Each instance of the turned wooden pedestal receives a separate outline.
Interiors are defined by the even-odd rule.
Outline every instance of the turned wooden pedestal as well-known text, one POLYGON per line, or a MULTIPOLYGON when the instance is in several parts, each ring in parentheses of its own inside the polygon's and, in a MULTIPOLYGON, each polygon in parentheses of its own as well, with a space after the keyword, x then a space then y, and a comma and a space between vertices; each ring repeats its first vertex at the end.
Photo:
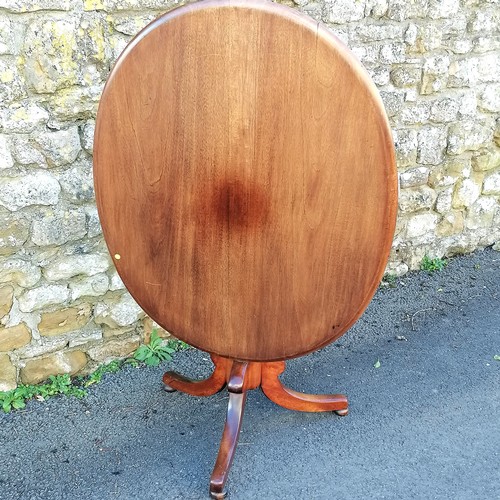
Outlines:
POLYGON ((94 141, 94 172, 96 199, 104 236, 118 273, 132 296, 150 317, 175 336, 213 355, 215 369, 209 380, 193 382, 169 372, 163 379, 170 388, 197 395, 211 395, 227 385, 230 397, 226 425, 210 488, 212 496, 220 499, 235 448, 247 390, 259 387, 274 402, 291 410, 347 412, 347 400, 343 395, 307 396, 283 387, 278 378, 286 360, 310 353, 337 339, 353 325, 368 305, 382 277, 391 247, 397 208, 397 180, 392 139, 382 102, 368 75, 348 49, 326 27, 290 8, 259 0, 206 0, 173 10, 152 22, 127 46, 111 71, 100 102, 94 141))
POLYGON ((215 366, 212 376, 204 380, 196 381, 188 379, 174 372, 167 372, 163 377, 166 392, 180 391, 195 396, 210 396, 220 391, 227 386, 229 397, 227 416, 217 460, 210 479, 210 497, 217 499, 225 498, 226 494, 224 488, 235 451, 241 426, 246 398, 247 391, 260 387, 266 396, 272 401, 285 408, 292 410, 311 412, 333 411, 340 416, 348 415, 348 402, 346 396, 340 394, 324 395, 312 395, 300 393, 288 388, 281 383, 278 377, 285 369, 285 361, 271 362, 251 362, 239 361, 212 355, 212 360, 215 366))

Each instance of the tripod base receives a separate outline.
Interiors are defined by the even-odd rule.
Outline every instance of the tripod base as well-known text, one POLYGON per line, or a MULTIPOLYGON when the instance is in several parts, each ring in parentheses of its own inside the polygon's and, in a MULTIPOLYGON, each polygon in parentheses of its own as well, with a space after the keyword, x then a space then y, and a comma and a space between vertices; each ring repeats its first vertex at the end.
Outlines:
POLYGON ((214 499, 223 499, 226 495, 225 486, 237 444, 243 416, 247 391, 260 387, 268 398, 282 407, 292 410, 311 412, 332 411, 341 416, 348 415, 348 402, 346 396, 340 394, 326 395, 312 395, 300 393, 286 387, 280 382, 279 377, 285 369, 285 361, 269 362, 244 362, 212 355, 212 360, 215 366, 213 373, 205 380, 197 381, 191 380, 174 372, 168 372, 164 374, 163 381, 168 392, 179 391, 196 396, 209 396, 221 391, 226 385, 229 393, 229 399, 227 415, 218 455, 210 480, 210 497, 214 499))

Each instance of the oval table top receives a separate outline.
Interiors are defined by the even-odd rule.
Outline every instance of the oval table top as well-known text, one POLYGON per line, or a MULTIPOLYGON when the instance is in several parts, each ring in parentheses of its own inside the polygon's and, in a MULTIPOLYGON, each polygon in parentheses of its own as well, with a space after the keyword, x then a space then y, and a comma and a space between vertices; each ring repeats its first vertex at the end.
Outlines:
POLYGON ((180 339, 203 350, 238 360, 269 361, 291 358, 316 350, 339 337, 358 319, 370 301, 382 277, 392 243, 397 209, 397 178, 391 134, 380 97, 365 70, 344 45, 322 25, 286 7, 268 2, 239 0, 205 1, 178 8, 157 19, 136 36, 119 58, 104 89, 97 117, 94 147, 94 174, 97 205, 106 241, 121 279, 137 302, 157 322, 180 339))

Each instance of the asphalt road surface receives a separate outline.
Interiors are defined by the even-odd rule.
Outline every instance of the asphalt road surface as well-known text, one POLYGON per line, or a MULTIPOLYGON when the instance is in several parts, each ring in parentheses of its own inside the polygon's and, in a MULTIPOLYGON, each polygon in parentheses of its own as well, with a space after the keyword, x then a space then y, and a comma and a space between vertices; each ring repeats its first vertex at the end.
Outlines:
MULTIPOLYGON (((316 353, 289 362, 282 381, 298 390, 321 393, 344 392, 350 399, 350 414, 343 418, 331 413, 311 414, 288 411, 267 400, 260 391, 252 391, 248 397, 243 427, 228 484, 230 499, 397 499, 500 500, 500 362, 493 359, 500 354, 500 253, 488 250, 465 257, 451 259, 444 271, 412 273, 396 281, 395 288, 381 288, 365 314, 352 329, 337 342, 316 353)), ((102 383, 91 387, 85 400, 57 397, 43 403, 31 401, 25 410, 0 415, 0 498, 5 500, 100 499, 208 499, 208 479, 215 460, 225 416, 228 395, 224 392, 209 398, 196 398, 179 393, 167 394, 161 388, 161 374, 167 369, 175 369, 193 377, 209 374, 211 366, 206 353, 190 350, 177 354, 172 362, 156 369, 128 369, 106 376, 102 383)))

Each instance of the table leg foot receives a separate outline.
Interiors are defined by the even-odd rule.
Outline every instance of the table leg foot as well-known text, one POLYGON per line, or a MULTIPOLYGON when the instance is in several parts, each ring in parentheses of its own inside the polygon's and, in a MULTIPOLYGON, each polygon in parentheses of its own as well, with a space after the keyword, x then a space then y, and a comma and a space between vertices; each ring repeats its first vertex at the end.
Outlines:
POLYGON ((232 368, 228 383, 229 399, 226 421, 220 446, 215 465, 210 480, 210 488, 209 486, 210 497, 214 499, 223 499, 226 495, 225 486, 236 448, 241 427, 246 397, 246 391, 244 387, 245 376, 248 363, 235 362, 232 368))
POLYGON ((233 361, 213 355, 212 359, 215 365, 213 373, 205 380, 193 380, 172 371, 166 372, 163 377, 163 382, 165 385, 165 390, 168 392, 180 391, 195 396, 209 396, 215 394, 225 387, 226 381, 226 371, 233 361))
POLYGON ((347 397, 341 394, 319 395, 304 394, 288 388, 282 384, 278 377, 285 370, 285 362, 275 362, 263 363, 262 368, 262 378, 261 387, 265 395, 271 400, 281 406, 291 410, 311 412, 318 412, 333 411, 342 416, 347 415, 348 407, 347 397))

